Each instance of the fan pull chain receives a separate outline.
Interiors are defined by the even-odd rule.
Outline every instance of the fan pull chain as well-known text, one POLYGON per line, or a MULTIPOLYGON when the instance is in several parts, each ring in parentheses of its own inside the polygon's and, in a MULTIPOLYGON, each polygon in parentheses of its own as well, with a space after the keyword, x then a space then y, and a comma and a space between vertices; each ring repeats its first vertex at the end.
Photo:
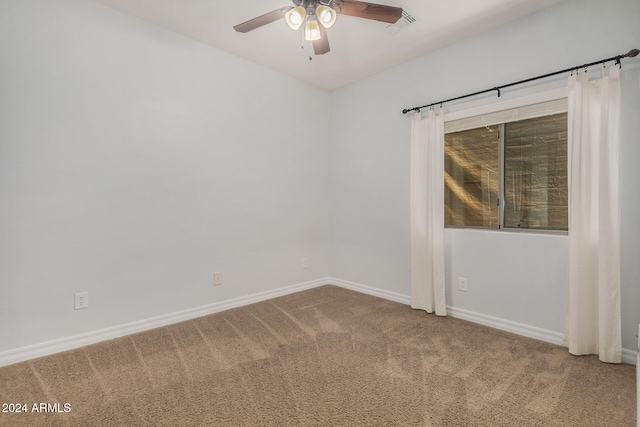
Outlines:
MULTIPOLYGON (((307 39, 306 41, 304 30, 302 31, 301 32, 301 49, 305 50, 305 43, 307 43, 307 39)), ((311 53, 308 58, 310 62, 311 61, 313 60, 313 57, 311 53)), ((313 42, 309 41, 309 45, 311 45, 311 43, 313 42)), ((311 52, 314 52, 312 51, 314 50, 310 49, 311 52)))

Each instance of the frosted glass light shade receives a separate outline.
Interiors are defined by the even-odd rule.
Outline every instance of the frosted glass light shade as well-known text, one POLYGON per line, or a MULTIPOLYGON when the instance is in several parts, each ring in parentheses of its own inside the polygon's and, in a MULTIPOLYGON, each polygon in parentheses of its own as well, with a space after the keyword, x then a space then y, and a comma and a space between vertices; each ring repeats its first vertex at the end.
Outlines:
POLYGON ((310 20, 309 18, 306 23, 305 30, 305 39, 309 41, 319 40, 321 37, 319 25, 317 19, 310 20))
POLYGON ((288 25, 292 30, 296 30, 300 28, 304 22, 306 17, 306 12, 305 7, 299 6, 292 9, 285 14, 285 20, 288 25))
POLYGON ((337 16, 336 11, 330 7, 323 5, 319 5, 316 9, 316 15, 320 23, 326 28, 330 28, 335 23, 337 16))

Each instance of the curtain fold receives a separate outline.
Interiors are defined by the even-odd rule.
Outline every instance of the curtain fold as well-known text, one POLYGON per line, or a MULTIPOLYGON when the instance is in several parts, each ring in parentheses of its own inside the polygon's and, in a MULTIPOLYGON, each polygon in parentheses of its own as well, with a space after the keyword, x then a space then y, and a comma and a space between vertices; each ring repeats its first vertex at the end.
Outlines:
POLYGON ((418 111, 415 115, 412 122, 410 177, 410 224, 411 246, 411 306, 416 309, 421 309, 439 316, 446 316, 445 291, 444 236, 444 114, 442 109, 438 115, 431 109, 424 120, 418 111))
POLYGON ((620 363, 622 354, 621 334, 620 281, 620 219, 619 194, 620 98, 619 65, 609 69, 609 75, 590 82, 585 72, 580 80, 576 73, 569 78, 568 105, 568 175, 569 197, 569 244, 567 298, 564 331, 564 343, 573 355, 598 354, 601 361, 611 363, 620 363))

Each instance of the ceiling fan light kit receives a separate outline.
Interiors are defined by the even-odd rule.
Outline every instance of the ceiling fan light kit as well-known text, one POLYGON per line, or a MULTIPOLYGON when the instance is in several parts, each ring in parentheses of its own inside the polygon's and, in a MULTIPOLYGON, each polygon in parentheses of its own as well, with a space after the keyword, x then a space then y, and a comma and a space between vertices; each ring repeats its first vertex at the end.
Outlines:
POLYGON ((337 14, 335 10, 330 7, 321 4, 316 8, 315 12, 317 17, 322 25, 327 29, 333 26, 337 18, 337 14))
POLYGON ((267 13, 235 26, 234 29, 239 32, 245 33, 282 18, 293 31, 300 29, 304 24, 304 32, 305 40, 312 41, 315 54, 319 56, 330 51, 326 29, 331 28, 336 21, 338 13, 351 16, 393 24, 402 17, 402 8, 371 3, 354 0, 292 0, 295 7, 288 6, 267 13))
POLYGON ((319 40, 321 37, 319 25, 317 19, 309 19, 308 17, 305 27, 305 40, 312 41, 319 40))
POLYGON ((306 17, 306 11, 301 5, 292 9, 286 13, 285 18, 286 22, 291 29, 295 31, 299 29, 305 21, 306 17))

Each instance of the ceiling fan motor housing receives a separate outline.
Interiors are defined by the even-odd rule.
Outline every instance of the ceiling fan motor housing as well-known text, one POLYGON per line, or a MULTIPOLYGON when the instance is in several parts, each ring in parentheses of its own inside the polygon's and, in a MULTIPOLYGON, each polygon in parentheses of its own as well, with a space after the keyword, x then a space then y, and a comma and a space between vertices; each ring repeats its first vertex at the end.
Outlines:
POLYGON ((292 0, 295 5, 304 7, 307 11, 309 13, 313 11, 314 12, 318 5, 321 5, 331 7, 339 13, 341 9, 342 3, 343 5, 343 0, 292 0))

